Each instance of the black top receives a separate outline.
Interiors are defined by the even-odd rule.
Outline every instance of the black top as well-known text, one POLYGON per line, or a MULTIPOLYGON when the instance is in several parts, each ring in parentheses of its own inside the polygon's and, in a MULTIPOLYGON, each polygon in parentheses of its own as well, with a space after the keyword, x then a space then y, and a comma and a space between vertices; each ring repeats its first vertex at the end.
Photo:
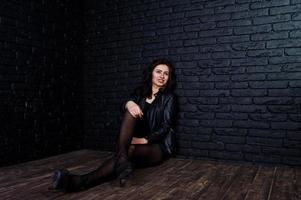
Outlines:
POLYGON ((144 97, 134 93, 129 99, 122 104, 123 111, 125 111, 126 102, 130 100, 135 102, 143 111, 143 117, 137 119, 134 134, 135 137, 144 137, 148 140, 148 144, 157 143, 164 145, 165 149, 171 154, 174 150, 174 143, 166 143, 166 137, 169 133, 174 132, 172 128, 176 113, 175 110, 176 99, 174 94, 170 92, 158 92, 158 94, 152 103, 150 104, 146 102, 144 97))
POLYGON ((144 137, 150 134, 150 128, 148 116, 150 115, 148 113, 151 106, 151 103, 149 103, 145 101, 144 108, 142 109, 143 115, 143 117, 137 120, 137 122, 135 130, 134 136, 139 137, 144 137))

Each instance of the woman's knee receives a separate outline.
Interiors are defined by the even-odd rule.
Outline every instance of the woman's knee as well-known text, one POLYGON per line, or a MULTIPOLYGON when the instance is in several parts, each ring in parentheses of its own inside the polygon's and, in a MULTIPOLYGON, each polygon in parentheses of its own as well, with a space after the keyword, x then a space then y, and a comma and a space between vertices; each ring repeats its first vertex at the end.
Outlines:
POLYGON ((128 149, 128 156, 131 157, 133 156, 133 152, 135 151, 135 145, 131 144, 128 149))

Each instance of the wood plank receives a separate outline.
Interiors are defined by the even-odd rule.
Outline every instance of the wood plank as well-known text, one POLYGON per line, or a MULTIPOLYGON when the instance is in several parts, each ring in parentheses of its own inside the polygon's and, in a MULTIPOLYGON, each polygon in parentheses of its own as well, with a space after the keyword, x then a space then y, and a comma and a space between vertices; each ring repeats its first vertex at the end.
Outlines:
POLYGON ((268 199, 287 200, 288 200, 292 199, 293 193, 293 181, 292 181, 294 177, 294 169, 289 167, 282 167, 277 170, 275 178, 275 181, 272 188, 270 196, 268 199))
POLYGON ((275 167, 259 166, 259 169, 252 182, 249 186, 248 189, 248 191, 246 195, 245 200, 253 200, 264 199, 268 199, 269 193, 270 193, 270 189, 272 182, 273 179, 275 175, 275 167))
POLYGON ((82 174, 93 170, 114 154, 111 152, 102 152, 86 150, 69 153, 26 163, 0 168, 0 195, 1 199, 35 199, 100 199, 107 200, 120 199, 135 200, 148 199, 152 200, 163 199, 200 199, 213 200, 260 199, 281 200, 290 199, 297 200, 301 199, 301 167, 275 166, 264 166, 258 165, 230 163, 172 158, 160 165, 147 168, 136 169, 132 178, 126 186, 127 187, 120 188, 117 181, 113 180, 79 192, 69 193, 48 190, 51 180, 51 176, 54 169, 67 167, 72 173, 82 174))

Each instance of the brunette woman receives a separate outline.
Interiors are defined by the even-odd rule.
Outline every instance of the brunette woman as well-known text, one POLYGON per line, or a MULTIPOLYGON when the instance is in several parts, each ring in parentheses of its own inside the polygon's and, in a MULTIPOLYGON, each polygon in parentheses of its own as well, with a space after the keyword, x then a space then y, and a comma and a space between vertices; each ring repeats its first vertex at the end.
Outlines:
POLYGON ((120 185, 123 186, 136 167, 144 167, 157 165, 173 155, 175 150, 173 125, 175 114, 176 99, 173 91, 175 83, 174 72, 172 65, 167 59, 158 59, 153 61, 144 77, 143 82, 135 91, 126 102, 122 104, 123 116, 120 131, 114 156, 105 161, 100 167, 86 174, 80 175, 71 174, 67 169, 56 170, 53 175, 52 185, 53 189, 60 189, 68 191, 74 191, 86 188, 114 178, 118 178, 120 185))

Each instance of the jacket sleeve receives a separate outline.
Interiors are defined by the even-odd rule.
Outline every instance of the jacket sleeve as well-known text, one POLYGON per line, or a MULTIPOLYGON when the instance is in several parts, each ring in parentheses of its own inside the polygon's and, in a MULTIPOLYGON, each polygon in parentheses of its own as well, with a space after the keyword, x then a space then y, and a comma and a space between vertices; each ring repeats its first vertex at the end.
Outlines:
POLYGON ((146 136, 146 138, 148 141, 148 143, 154 143, 159 141, 164 138, 167 133, 169 132, 172 127, 173 122, 175 117, 175 108, 176 100, 174 96, 175 95, 170 95, 168 100, 163 110, 163 119, 159 129, 151 133, 150 135, 146 136))
POLYGON ((137 104, 138 104, 139 98, 139 97, 136 93, 132 93, 129 98, 128 98, 124 101, 121 103, 120 109, 123 114, 125 111, 125 106, 128 101, 132 101, 136 103, 137 104))

